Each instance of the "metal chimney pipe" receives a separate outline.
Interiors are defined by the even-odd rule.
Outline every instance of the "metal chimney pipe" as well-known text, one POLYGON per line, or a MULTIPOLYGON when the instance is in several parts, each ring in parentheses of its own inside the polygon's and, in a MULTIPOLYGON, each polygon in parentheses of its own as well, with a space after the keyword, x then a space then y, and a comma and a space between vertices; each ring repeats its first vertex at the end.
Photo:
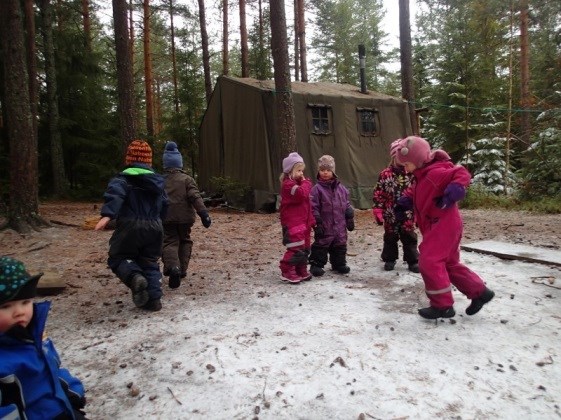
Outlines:
POLYGON ((359 44, 358 47, 359 58, 360 68, 360 73, 361 93, 367 93, 365 74, 365 49, 364 44, 359 44))

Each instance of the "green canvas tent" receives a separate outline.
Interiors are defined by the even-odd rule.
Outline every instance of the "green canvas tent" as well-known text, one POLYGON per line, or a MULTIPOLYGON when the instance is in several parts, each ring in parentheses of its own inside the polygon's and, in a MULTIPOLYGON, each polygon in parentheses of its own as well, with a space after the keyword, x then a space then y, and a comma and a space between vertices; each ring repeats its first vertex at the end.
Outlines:
MULTIPOLYGON (((303 157, 306 164, 306 175, 315 182, 316 162, 321 155, 328 154, 335 158, 337 176, 350 191, 353 207, 361 209, 371 208, 372 204, 372 194, 379 172, 389 164, 389 148, 392 141, 412 134, 406 102, 401 99, 374 92, 361 93, 359 88, 345 84, 292 82, 292 95, 294 104, 297 145, 297 152, 303 157)), ((261 81, 256 79, 221 76, 218 80, 200 127, 199 162, 199 186, 206 191, 212 191, 212 177, 230 179, 250 187, 253 193, 247 210, 259 210, 267 203, 275 202, 279 190, 282 158, 275 115, 275 90, 274 81, 261 81)))

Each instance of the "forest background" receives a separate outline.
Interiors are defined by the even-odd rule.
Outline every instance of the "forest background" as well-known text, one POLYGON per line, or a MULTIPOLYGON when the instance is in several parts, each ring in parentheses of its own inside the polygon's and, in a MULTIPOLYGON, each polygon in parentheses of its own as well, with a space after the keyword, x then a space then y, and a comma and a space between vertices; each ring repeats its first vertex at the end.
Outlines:
POLYGON ((178 142, 188 171, 197 176, 198 128, 218 75, 271 79, 275 76, 275 24, 280 22, 286 30, 283 47, 291 80, 333 82, 360 85, 357 45, 365 45, 367 89, 406 98, 420 115, 419 134, 429 139, 433 147, 444 147, 456 161, 466 164, 474 175, 473 202, 481 197, 516 204, 530 200, 543 202, 542 210, 559 211, 561 204, 561 2, 553 0, 396 0, 392 8, 399 8, 400 28, 407 27, 412 41, 394 48, 382 24, 385 11, 383 0, 296 0, 292 1, 232 0, 7 0, 0 3, 1 34, 0 75, 0 190, 4 211, 14 220, 22 217, 13 208, 33 202, 23 213, 38 210, 36 196, 99 200, 109 178, 121 168, 124 145, 133 138, 144 138, 154 147, 154 167, 161 170, 159 158, 166 140, 178 142), (21 126, 28 126, 33 136, 22 136, 21 126), (409 57, 412 74, 402 70, 409 57), (415 16, 409 16, 409 2, 414 4, 415 16), (132 83, 126 85, 126 75, 130 73, 132 83), (409 82, 413 92, 403 92, 409 82), (391 64, 401 60, 400 70, 391 64))

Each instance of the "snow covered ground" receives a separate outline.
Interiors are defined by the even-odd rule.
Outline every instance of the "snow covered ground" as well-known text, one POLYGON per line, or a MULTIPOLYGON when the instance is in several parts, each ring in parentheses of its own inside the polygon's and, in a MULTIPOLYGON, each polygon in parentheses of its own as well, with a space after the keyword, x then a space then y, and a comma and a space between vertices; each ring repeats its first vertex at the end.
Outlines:
POLYGON ((292 286, 278 281, 278 256, 273 254, 267 263, 228 269, 208 263, 204 271, 196 272, 177 291, 165 287, 164 310, 148 314, 133 307, 125 288, 117 283, 109 271, 87 280, 114 290, 115 299, 77 303, 74 323, 57 310, 57 301, 68 297, 56 296, 48 328, 66 367, 83 380, 88 391, 87 415, 93 419, 163 418, 168 419, 280 419, 389 419, 444 418, 557 419, 561 417, 561 338, 561 273, 559 267, 505 260, 469 252, 462 252, 463 261, 483 277, 497 296, 474 317, 463 313, 470 301, 456 292, 456 318, 429 322, 420 318, 415 310, 427 304, 420 275, 410 273, 399 263, 395 272, 384 272, 380 264, 372 263, 372 253, 352 252, 370 245, 357 239, 351 246, 349 261, 353 270, 347 277, 328 272, 324 277, 292 286))

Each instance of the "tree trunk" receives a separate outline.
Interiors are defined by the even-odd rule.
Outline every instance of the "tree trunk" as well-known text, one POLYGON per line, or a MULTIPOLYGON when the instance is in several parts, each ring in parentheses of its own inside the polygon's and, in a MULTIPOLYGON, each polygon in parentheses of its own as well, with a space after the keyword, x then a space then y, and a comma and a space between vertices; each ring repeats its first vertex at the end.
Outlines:
POLYGON ((121 134, 122 148, 121 153, 124 163, 124 158, 127 147, 130 142, 135 139, 137 130, 134 97, 134 90, 132 60, 130 40, 128 26, 128 18, 127 14, 128 8, 126 0, 112 0, 113 4, 113 9, 117 67, 117 77, 118 111, 121 129, 121 134))
MULTIPOLYGON (((129 46, 130 44, 129 50, 131 66, 133 66, 133 70, 134 68, 134 60, 135 42, 134 19, 134 7, 133 0, 129 0, 128 10, 128 22, 129 46)), ((133 71, 133 76, 134 74, 134 69, 133 71)))
POLYGON ((510 153, 512 137, 513 102, 514 80, 514 31, 515 10, 513 0, 510 0, 509 44, 508 67, 508 94, 507 117, 505 148, 505 165, 503 177, 504 193, 508 195, 510 184, 509 180, 510 166, 510 153))
POLYGON ((149 0, 143 0, 143 35, 144 57, 144 69, 146 112, 146 122, 148 137, 153 138, 154 136, 154 105, 153 82, 150 37, 150 9, 149 0))
POLYGON ((223 75, 228 75, 229 71, 229 51, 228 40, 229 38, 228 33, 229 29, 228 18, 228 0, 223 0, 222 7, 223 5, 223 42, 222 53, 223 69, 222 71, 223 75))
POLYGON ((210 58, 208 42, 208 38, 206 24, 205 11, 205 7, 204 0, 198 0, 199 8, 199 20, 200 26, 202 47, 203 53, 203 65, 204 73, 205 89, 206 103, 208 104, 210 100, 212 93, 212 84, 210 70, 210 58))
POLYGON ((305 35, 305 15, 304 0, 296 0, 297 2, 298 29, 299 51, 300 62, 301 80, 303 82, 308 82, 307 65, 307 49, 305 35))
POLYGON ((174 95, 174 99, 175 113, 179 115, 179 104, 178 85, 177 64, 176 55, 175 38, 174 15, 173 0, 169 0, 170 25, 171 37, 171 51, 173 76, 174 95))
POLYGON ((53 191, 55 196, 60 197, 67 196, 68 186, 64 165, 64 161, 62 141, 59 129, 59 123, 58 92, 56 72, 55 54, 52 23, 53 19, 51 0, 40 0, 39 3, 42 20, 42 35, 44 46, 45 73, 47 97, 48 121, 50 143, 51 165, 53 180, 53 191))
POLYGON ((415 96, 413 84, 412 48, 411 43, 410 15, 409 8, 409 0, 399 0, 399 18, 400 40, 401 73, 402 95, 408 102, 409 114, 413 133, 418 134, 419 132, 419 127, 417 127, 417 119, 415 113, 415 96))
POLYGON ((282 156, 286 156, 289 153, 296 150, 296 143, 295 120, 294 107, 291 92, 291 87, 286 26, 285 5, 283 0, 270 0, 271 28, 271 42, 272 54, 274 65, 274 73, 277 117, 278 131, 280 139, 280 151, 282 156))
POLYGON ((528 19, 528 0, 520 0, 520 97, 521 107, 523 111, 521 114, 521 133, 520 137, 524 145, 529 145, 531 134, 531 129, 529 109, 531 105, 530 89, 529 50, 528 19))
POLYGON ((156 77, 154 80, 154 91, 155 89, 154 98, 154 114, 155 118, 154 119, 155 123, 154 130, 156 136, 160 134, 162 130, 162 118, 161 85, 160 80, 156 77))
POLYGON ((246 1, 244 0, 239 0, 240 29, 241 60, 241 65, 242 77, 249 77, 249 65, 248 42, 248 36, 246 24, 246 9, 245 11, 246 1))
POLYGON ((83 21, 84 35, 84 39, 86 51, 91 52, 91 20, 89 12, 89 0, 81 0, 82 10, 83 21))
POLYGON ((23 14, 19 0, 1 0, 0 5, 0 37, 4 75, 4 92, 6 123, 9 146, 10 177, 9 186, 10 200, 6 225, 21 233, 26 233, 41 226, 48 225, 38 214, 39 201, 38 196, 38 166, 37 139, 33 131, 33 118, 30 107, 29 86, 28 74, 25 53, 25 44, 23 14))
POLYGON ((36 34, 35 27, 34 0, 25 0, 25 25, 27 34, 26 38, 27 56, 27 64, 29 83, 29 93, 34 137, 37 138, 38 134, 38 104, 39 100, 37 74, 36 44, 35 39, 36 34))
POLYGON ((300 79, 299 46, 299 31, 298 27, 299 23, 298 16, 298 0, 294 0, 294 5, 293 9, 294 15, 294 75, 295 81, 299 81, 300 79))

